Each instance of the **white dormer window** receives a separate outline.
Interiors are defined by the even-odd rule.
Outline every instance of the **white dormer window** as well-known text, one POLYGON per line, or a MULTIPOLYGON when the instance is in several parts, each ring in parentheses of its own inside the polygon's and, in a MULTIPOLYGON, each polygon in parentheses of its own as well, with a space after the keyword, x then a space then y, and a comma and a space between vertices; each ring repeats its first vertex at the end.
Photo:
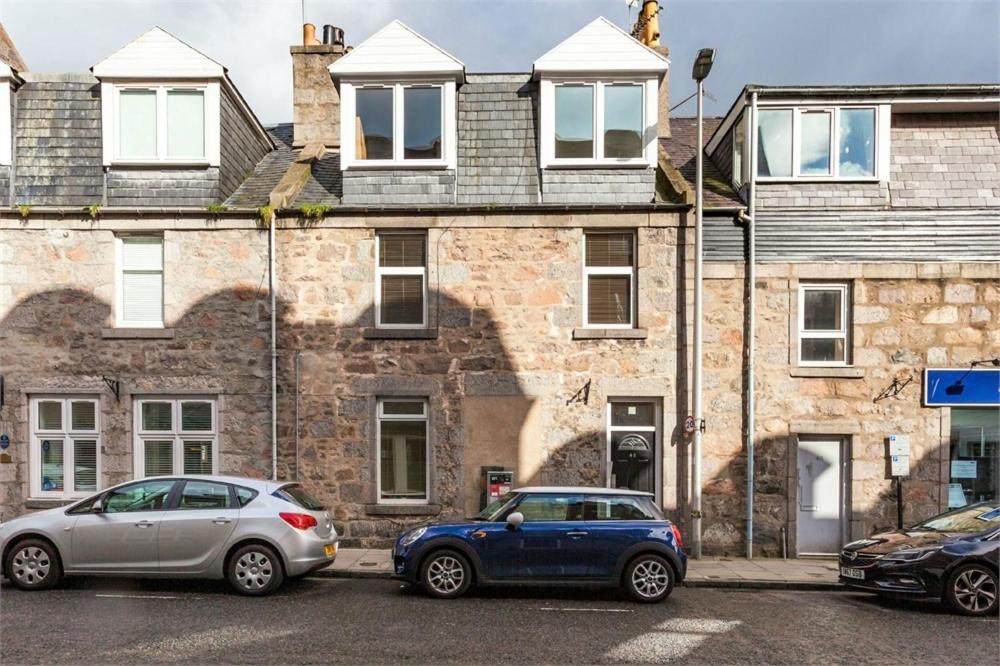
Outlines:
POLYGON ((11 68, 5 63, 0 60, 0 165, 10 165, 12 161, 12 146, 11 91, 12 80, 16 76, 11 68))
POLYGON ((457 160, 457 120, 456 87, 464 78, 465 65, 400 22, 393 21, 329 67, 331 74, 340 84, 341 110, 341 165, 343 169, 360 168, 455 168, 457 160))
POLYGON ((606 166, 649 167, 657 164, 657 136, 659 85, 670 64, 662 55, 640 43, 604 17, 595 20, 534 61, 534 77, 540 81, 540 161, 543 168, 606 166))

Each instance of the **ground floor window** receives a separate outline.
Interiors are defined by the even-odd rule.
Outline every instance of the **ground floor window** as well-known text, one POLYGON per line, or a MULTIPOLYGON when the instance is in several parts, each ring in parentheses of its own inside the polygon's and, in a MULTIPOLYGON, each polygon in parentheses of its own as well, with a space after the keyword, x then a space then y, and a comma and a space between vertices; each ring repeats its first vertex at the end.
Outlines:
POLYGON ((953 508, 980 501, 995 501, 998 497, 1000 482, 1000 408, 952 408, 951 413, 950 454, 950 479, 948 497, 948 507, 953 508))
POLYGON ((656 460, 658 433, 658 416, 656 402, 649 400, 610 399, 607 408, 607 415, 610 464, 610 487, 628 489, 656 493, 656 460))
POLYGON ((215 399, 202 397, 167 398, 150 397, 136 399, 134 405, 135 457, 135 472, 137 477, 177 474, 217 474, 218 439, 217 427, 217 404, 215 399))
POLYGON ((426 502, 428 498, 428 425, 426 400, 383 398, 378 401, 378 497, 380 502, 426 502))
POLYGON ((98 490, 100 475, 100 411, 98 398, 93 396, 60 397, 34 397, 30 402, 31 443, 30 458, 31 477, 30 492, 33 497, 45 497, 66 498, 80 496, 98 490))

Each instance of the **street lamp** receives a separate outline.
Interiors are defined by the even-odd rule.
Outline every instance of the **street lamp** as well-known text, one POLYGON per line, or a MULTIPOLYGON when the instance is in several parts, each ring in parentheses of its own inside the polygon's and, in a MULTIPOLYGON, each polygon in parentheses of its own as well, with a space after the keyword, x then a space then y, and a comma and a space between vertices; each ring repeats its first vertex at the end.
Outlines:
POLYGON ((692 510, 693 554, 696 559, 702 556, 702 513, 701 448, 704 425, 702 401, 703 372, 702 367, 702 336, 703 301, 702 274, 703 240, 703 156, 704 152, 703 133, 703 82, 711 70, 715 55, 715 49, 705 48, 699 51, 692 68, 692 77, 697 83, 696 179, 695 222, 694 311, 693 334, 694 340, 693 363, 694 367, 692 385, 695 427, 691 453, 693 460, 692 483, 692 510))

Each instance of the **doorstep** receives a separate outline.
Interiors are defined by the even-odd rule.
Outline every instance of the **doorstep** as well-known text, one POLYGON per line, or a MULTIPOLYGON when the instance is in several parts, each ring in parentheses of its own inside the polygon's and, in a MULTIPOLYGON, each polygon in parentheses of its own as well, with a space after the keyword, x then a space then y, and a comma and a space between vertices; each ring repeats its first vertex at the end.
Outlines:
MULTIPOLYGON (((689 559, 687 576, 682 585, 690 587, 739 588, 750 589, 843 590, 838 580, 839 571, 836 560, 759 558, 751 560, 739 558, 705 558, 700 560, 689 559)), ((336 561, 332 565, 314 572, 314 576, 349 578, 390 578, 393 572, 391 549, 358 549, 344 548, 339 551, 336 561)))

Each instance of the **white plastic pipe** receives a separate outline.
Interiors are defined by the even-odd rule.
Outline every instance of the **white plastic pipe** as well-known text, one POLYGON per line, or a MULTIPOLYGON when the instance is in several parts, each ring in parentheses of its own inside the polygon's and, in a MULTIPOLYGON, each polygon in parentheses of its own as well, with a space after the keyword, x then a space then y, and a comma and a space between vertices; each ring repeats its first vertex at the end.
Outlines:
POLYGON ((755 348, 755 296, 756 286, 755 255, 756 250, 755 207, 755 185, 757 173, 757 92, 751 94, 751 103, 749 129, 750 145, 750 174, 748 198, 749 213, 748 226, 748 253, 747 270, 748 292, 747 306, 748 314, 747 339, 747 439, 746 444, 747 450, 746 529, 747 559, 753 558, 754 495, 755 411, 755 374, 754 370, 755 348))
POLYGON ((272 471, 271 478, 276 481, 278 477, 277 472, 278 468, 277 451, 277 419, 278 415, 277 396, 277 348, 276 333, 277 329, 276 294, 276 235, 275 231, 276 215, 272 213, 269 225, 269 281, 271 325, 270 347, 271 353, 271 439, 272 471))

